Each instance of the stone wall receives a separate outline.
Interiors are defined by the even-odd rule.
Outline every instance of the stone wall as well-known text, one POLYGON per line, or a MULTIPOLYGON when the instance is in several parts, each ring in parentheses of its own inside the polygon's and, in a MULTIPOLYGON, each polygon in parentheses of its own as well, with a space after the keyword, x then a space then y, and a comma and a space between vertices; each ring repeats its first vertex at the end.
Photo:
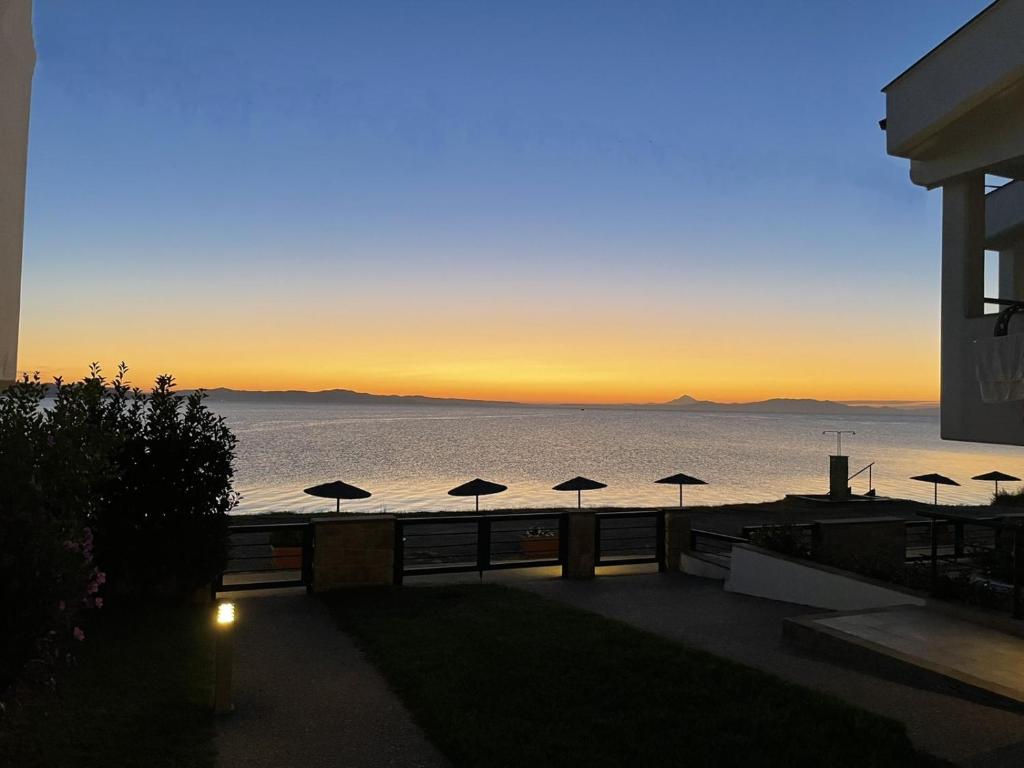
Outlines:
POLYGON ((352 586, 390 585, 394 583, 394 565, 395 521, 393 516, 369 515, 314 522, 314 543, 312 592, 322 592, 352 586))

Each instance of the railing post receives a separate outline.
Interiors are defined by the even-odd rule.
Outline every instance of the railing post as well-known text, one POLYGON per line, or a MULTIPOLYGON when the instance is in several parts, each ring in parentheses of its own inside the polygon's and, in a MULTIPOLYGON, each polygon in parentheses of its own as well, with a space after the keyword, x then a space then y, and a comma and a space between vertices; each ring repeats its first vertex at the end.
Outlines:
POLYGON ((477 566, 480 577, 482 580, 483 571, 488 569, 490 565, 491 533, 491 521, 488 517, 483 517, 478 520, 477 547, 477 566))
POLYGON ((567 543, 566 556, 562 572, 563 578, 574 579, 589 579, 594 577, 596 553, 595 548, 597 533, 595 513, 590 510, 572 510, 567 513, 567 543))
POLYGON ((1024 615, 1024 611, 1021 604, 1021 592, 1022 570, 1021 566, 1022 552, 1022 545, 1021 528, 1015 525, 1013 533, 1013 605, 1014 618, 1021 619, 1024 615))
POLYGON ((961 521, 955 524, 954 531, 954 559, 957 560, 963 556, 964 552, 964 525, 961 521))
POLYGON ((655 546, 659 574, 667 571, 666 532, 666 514, 665 510, 659 510, 656 514, 656 542, 655 546))
POLYGON ((395 525, 395 534, 393 552, 393 584, 400 587, 403 583, 404 569, 404 521, 396 518, 395 525))
POLYGON ((568 556, 569 546, 568 542, 569 534, 569 518, 568 513, 561 513, 558 520, 559 538, 558 557, 564 573, 568 560, 568 556))
POLYGON ((315 545, 314 538, 314 527, 312 523, 307 523, 302 530, 302 549, 301 578, 308 594, 312 592, 313 576, 313 550, 315 545))
POLYGON ((938 542, 938 537, 937 520, 934 518, 931 519, 931 588, 934 593, 937 584, 938 570, 937 560, 938 542))
POLYGON ((597 567, 601 561, 601 518, 595 514, 594 517, 594 541, 593 556, 594 566, 597 567))

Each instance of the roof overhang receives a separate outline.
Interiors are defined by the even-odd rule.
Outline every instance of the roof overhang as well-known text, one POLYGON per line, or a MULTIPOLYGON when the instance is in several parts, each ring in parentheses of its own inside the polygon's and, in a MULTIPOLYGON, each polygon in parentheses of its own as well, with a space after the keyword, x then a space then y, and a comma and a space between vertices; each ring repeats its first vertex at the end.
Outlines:
POLYGON ((888 154, 911 160, 911 178, 915 183, 932 188, 945 180, 968 172, 982 171, 1014 178, 1024 178, 1024 39, 1024 0, 997 0, 882 90, 886 97, 885 125, 888 154))

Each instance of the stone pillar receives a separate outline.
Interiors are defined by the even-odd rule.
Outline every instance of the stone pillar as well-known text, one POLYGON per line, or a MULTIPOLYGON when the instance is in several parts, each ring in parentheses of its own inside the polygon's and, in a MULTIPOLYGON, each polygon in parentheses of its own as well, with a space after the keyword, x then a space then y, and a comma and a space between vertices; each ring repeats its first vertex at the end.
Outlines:
POLYGON ((681 555, 690 550, 691 522, 689 515, 679 511, 666 511, 665 516, 665 560, 667 572, 676 572, 682 570, 681 563, 681 555))
POLYGON ((312 579, 312 592, 322 592, 350 586, 390 585, 394 583, 394 562, 395 518, 390 515, 361 515, 314 522, 314 541, 312 579))
POLYGON ((0 388, 16 378, 21 284, 25 185, 31 88, 35 59, 32 25, 32 0, 0 0, 0 388))
POLYGON ((830 455, 829 470, 829 496, 834 499, 846 498, 849 494, 849 487, 848 483, 849 473, 849 465, 847 456, 830 455))
POLYGON ((943 435, 962 435, 966 430, 967 411, 961 404, 979 400, 978 388, 973 376, 965 376, 963 371, 974 370, 973 353, 965 342, 962 330, 964 318, 982 316, 984 309, 984 262, 985 226, 984 173, 971 173, 948 181, 943 185, 942 202, 941 347, 941 428, 943 435))
POLYGON ((586 510, 573 510, 568 513, 566 552, 566 561, 563 567, 562 577, 569 579, 589 579, 595 576, 596 544, 595 536, 596 530, 595 512, 586 510))
POLYGON ((906 554, 906 522, 900 517, 866 517, 815 521, 812 531, 812 560, 869 576, 886 577, 903 573, 906 554))

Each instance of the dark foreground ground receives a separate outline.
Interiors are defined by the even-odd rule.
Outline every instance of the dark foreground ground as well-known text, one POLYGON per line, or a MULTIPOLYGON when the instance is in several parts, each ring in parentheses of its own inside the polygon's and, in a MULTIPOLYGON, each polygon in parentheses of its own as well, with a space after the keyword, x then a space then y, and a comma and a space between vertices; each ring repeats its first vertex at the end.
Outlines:
POLYGON ((88 768, 212 768, 215 760, 212 702, 213 629, 209 606, 162 607, 156 606, 125 613, 107 612, 86 628, 86 637, 77 650, 74 666, 59 675, 55 692, 24 688, 19 704, 0 717, 0 766, 23 768, 49 767, 88 768))
POLYGON ((436 587, 362 589, 326 597, 342 628, 354 636, 436 745, 455 766, 679 766, 928 766, 942 764, 913 750, 902 725, 773 676, 607 618, 498 584, 436 587))

